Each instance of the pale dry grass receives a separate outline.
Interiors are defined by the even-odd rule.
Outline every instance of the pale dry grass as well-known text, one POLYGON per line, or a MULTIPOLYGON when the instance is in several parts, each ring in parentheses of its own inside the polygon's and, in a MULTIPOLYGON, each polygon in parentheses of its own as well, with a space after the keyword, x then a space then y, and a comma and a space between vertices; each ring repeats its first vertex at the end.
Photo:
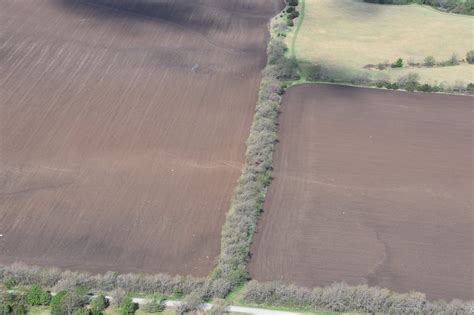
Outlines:
MULTIPOLYGON (((417 5, 393 6, 386 6, 361 2, 353 0, 306 0, 305 17, 296 42, 296 54, 299 59, 315 62, 339 65, 355 72, 362 71, 364 65, 382 63, 386 61, 392 62, 400 57, 407 61, 422 62, 426 56, 431 55, 438 61, 447 60, 454 51, 460 59, 464 58, 467 51, 473 49, 473 17, 443 13, 430 8, 417 5)), ((422 82, 434 81, 454 83, 456 81, 472 82, 473 68, 472 64, 452 67, 416 69, 389 69, 382 71, 371 71, 373 76, 389 78, 395 80, 401 74, 412 71, 419 72, 422 82)))

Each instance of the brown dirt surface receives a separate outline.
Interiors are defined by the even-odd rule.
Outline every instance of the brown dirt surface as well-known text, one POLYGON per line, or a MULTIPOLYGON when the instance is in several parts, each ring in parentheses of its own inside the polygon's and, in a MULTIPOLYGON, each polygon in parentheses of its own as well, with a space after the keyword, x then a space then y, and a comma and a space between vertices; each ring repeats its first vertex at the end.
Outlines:
POLYGON ((14 261, 76 269, 179 273, 202 276, 208 273, 219 250, 221 229, 243 160, 244 146, 253 116, 260 77, 266 59, 267 27, 269 20, 281 7, 280 0, 152 0, 0 0, 0 98, 1 114, 0 207, 0 264, 14 261))
POLYGON ((279 139, 274 158, 274 180, 270 186, 252 249, 251 276, 258 280, 280 280, 308 287, 323 286, 342 281, 352 284, 364 284, 385 287, 402 292, 414 290, 426 293, 428 298, 459 299, 473 300, 473 271, 474 261, 472 191, 472 145, 473 97, 401 92, 330 85, 301 85, 289 89, 285 96, 280 118, 279 139))

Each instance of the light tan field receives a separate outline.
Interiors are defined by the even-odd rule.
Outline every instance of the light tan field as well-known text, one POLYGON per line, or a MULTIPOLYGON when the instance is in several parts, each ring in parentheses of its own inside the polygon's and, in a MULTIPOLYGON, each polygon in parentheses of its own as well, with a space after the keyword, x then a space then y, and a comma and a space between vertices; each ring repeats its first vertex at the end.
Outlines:
MULTIPOLYGON (((370 4, 353 0, 305 0, 305 13, 303 22, 296 41, 296 55, 299 59, 326 64, 337 65, 355 73, 368 71, 362 68, 366 65, 387 62, 392 63, 398 58, 403 58, 405 62, 411 61, 422 63, 425 57, 431 55, 438 61, 446 60, 455 52, 460 59, 465 58, 466 53, 473 48, 473 17, 444 13, 424 6, 414 5, 386 5, 370 4)), ((409 72, 416 72, 420 74, 420 81, 424 83, 445 82, 453 85, 456 81, 473 82, 474 66, 466 64, 441 68, 413 68, 378 70, 370 70, 371 76, 395 81, 398 77, 409 72)), ((287 44, 290 44, 292 39, 290 34, 287 44)))

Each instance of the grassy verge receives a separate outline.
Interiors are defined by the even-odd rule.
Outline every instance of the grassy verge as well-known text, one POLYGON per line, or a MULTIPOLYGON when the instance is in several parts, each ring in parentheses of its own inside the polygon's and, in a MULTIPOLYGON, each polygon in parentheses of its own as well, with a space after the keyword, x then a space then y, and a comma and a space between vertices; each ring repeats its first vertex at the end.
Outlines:
POLYGON ((292 58, 296 58, 296 41, 302 25, 304 20, 305 10, 305 0, 300 0, 300 3, 298 7, 299 9, 300 14, 297 20, 297 22, 295 28, 292 32, 292 38, 290 48, 290 54, 292 58))

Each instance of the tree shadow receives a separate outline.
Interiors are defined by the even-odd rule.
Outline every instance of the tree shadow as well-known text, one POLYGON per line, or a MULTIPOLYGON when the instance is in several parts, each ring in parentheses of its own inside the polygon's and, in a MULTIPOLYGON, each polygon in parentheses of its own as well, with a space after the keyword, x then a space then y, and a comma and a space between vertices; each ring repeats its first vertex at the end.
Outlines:
POLYGON ((346 11, 345 15, 346 13, 353 18, 362 20, 371 18, 375 17, 380 14, 380 12, 384 5, 375 3, 369 3, 362 0, 346 0, 344 1, 332 1, 329 5, 333 6, 334 12, 342 11, 346 11))

